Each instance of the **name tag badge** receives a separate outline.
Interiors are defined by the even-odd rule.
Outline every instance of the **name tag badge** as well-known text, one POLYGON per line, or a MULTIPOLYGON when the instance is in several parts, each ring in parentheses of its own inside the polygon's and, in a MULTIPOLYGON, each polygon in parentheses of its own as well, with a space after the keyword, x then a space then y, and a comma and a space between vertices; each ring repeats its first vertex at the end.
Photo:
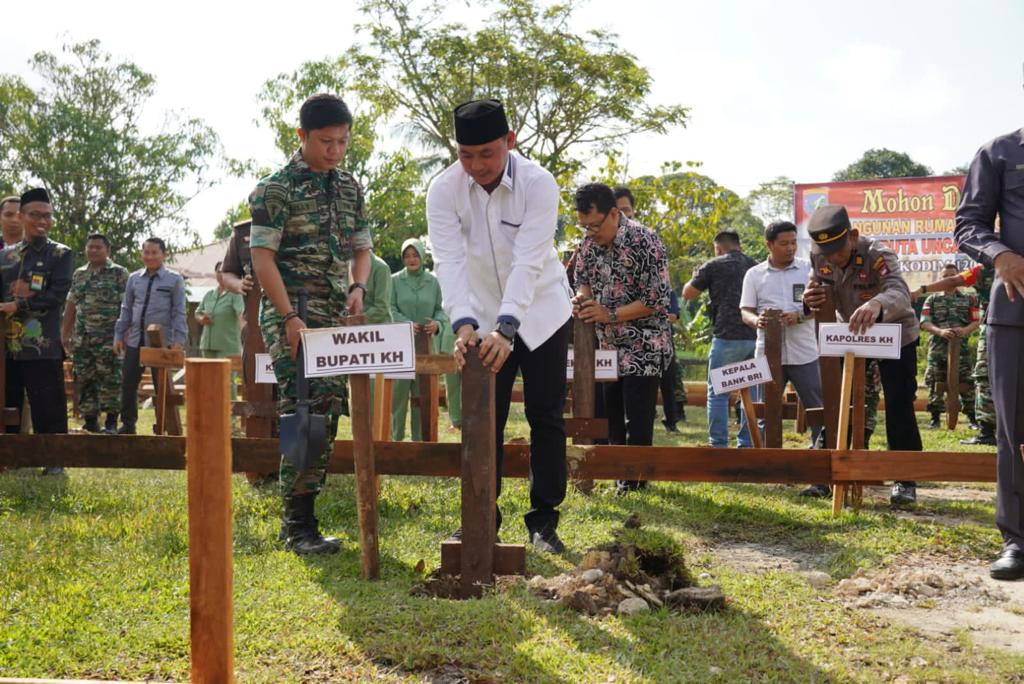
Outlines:
POLYGON ((30 284, 29 286, 31 291, 39 292, 44 289, 45 281, 45 277, 43 274, 39 274, 33 273, 30 277, 30 284))
POLYGON ((802 297, 804 293, 805 289, 805 284, 793 284, 792 288, 793 292, 793 303, 802 303, 802 297))

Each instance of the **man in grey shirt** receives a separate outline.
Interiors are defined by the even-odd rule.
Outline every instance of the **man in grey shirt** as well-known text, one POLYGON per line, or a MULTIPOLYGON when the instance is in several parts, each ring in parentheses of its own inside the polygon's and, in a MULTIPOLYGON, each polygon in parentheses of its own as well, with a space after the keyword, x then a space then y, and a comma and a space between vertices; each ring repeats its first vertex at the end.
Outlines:
POLYGON ((142 259, 145 267, 132 273, 129 277, 119 317, 115 326, 114 349, 119 356, 123 354, 121 411, 122 425, 118 430, 118 434, 135 434, 138 411, 138 386, 142 373, 140 362, 140 347, 147 346, 145 329, 152 324, 159 324, 164 332, 164 341, 171 349, 183 349, 187 336, 185 313, 185 285, 181 275, 164 267, 167 247, 161 238, 152 237, 143 242, 142 259))

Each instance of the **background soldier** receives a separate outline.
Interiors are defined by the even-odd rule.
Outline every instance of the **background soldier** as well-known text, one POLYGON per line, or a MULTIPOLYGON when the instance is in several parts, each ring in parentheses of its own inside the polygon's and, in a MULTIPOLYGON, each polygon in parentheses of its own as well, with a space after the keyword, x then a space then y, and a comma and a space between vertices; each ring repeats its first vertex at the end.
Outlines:
MULTIPOLYGON (((929 342, 925 382, 929 389, 928 406, 931 416, 929 427, 934 429, 940 427, 940 416, 944 409, 944 392, 936 391, 936 383, 945 383, 947 378, 948 352, 950 341, 959 341, 960 347, 958 381, 963 389, 959 392, 961 404, 972 426, 975 422, 973 399, 974 386, 971 376, 972 367, 967 339, 979 326, 978 306, 975 296, 959 293, 955 285, 949 285, 941 290, 933 287, 937 291, 926 298, 922 312, 921 329, 931 334, 929 342)), ((946 264, 943 270, 943 278, 957 276, 955 264, 946 264)))
MULTIPOLYGON (((899 261, 895 253, 875 241, 863 237, 851 226, 846 209, 841 205, 824 205, 815 210, 808 223, 808 232, 812 240, 812 276, 803 297, 804 305, 816 312, 825 302, 826 295, 823 284, 832 286, 839 319, 848 323, 851 331, 859 335, 878 322, 900 323, 902 327, 902 345, 899 359, 879 359, 881 379, 886 398, 886 431, 889 450, 920 451, 922 447, 914 410, 916 388, 916 351, 919 335, 919 324, 911 305, 910 292, 900 273, 899 261)), ((916 502, 916 482, 898 481, 893 486, 890 498, 891 505, 898 506, 916 502)))
MULTIPOLYGON (((351 314, 361 313, 370 267, 370 238, 361 188, 350 173, 337 169, 347 149, 352 121, 348 107, 337 96, 321 94, 306 99, 300 110, 299 149, 284 168, 261 180, 249 198, 252 225, 250 245, 255 272, 264 292, 260 322, 279 386, 281 414, 294 412, 296 397, 296 355, 302 329, 341 326, 346 307, 351 314), (300 290, 308 294, 306 321, 300 318, 297 309, 300 290), (349 263, 351 259, 353 284, 349 288, 349 263)), ((326 416, 329 442, 317 465, 299 472, 291 462, 282 459, 281 472, 286 548, 300 554, 338 552, 339 540, 321 536, 314 512, 315 499, 322 488, 340 414, 348 393, 344 376, 309 379, 312 412, 326 416)))
POLYGON ((1009 580, 1024 578, 1024 464, 1019 449, 1024 440, 1024 363, 1021 352, 1024 347, 1024 183, 1024 128, 994 139, 980 148, 970 164, 956 218, 955 238, 960 250, 977 261, 993 267, 996 275, 986 316, 992 396, 997 416, 997 492, 996 521, 1003 538, 1003 554, 989 567, 992 578, 1009 580), (999 233, 994 230, 997 215, 1000 223, 999 233))
MULTIPOLYGON (((20 197, 20 221, 24 229, 24 240, 0 252, 0 288, 4 301, 0 305, 0 314, 7 314, 6 402, 8 407, 19 408, 24 391, 27 395, 31 407, 33 431, 38 434, 67 433, 67 410, 64 383, 61 337, 61 314, 71 282, 73 270, 73 256, 70 248, 47 238, 54 219, 48 191, 36 187, 20 197)), ((47 468, 43 474, 60 474, 64 468, 47 468)))
POLYGON ((101 412, 107 413, 104 431, 116 434, 120 397, 121 365, 113 349, 114 331, 128 279, 127 269, 110 261, 110 241, 102 234, 88 235, 85 250, 87 263, 74 272, 65 310, 61 336, 62 343, 72 361, 79 411, 84 417, 83 429, 89 432, 101 432, 98 417, 101 412))

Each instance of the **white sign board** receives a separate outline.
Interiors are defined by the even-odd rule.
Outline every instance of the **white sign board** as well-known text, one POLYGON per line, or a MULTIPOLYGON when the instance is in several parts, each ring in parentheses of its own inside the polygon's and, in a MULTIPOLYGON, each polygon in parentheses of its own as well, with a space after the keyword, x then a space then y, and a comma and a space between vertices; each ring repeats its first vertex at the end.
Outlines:
POLYGON ((307 377, 321 377, 352 374, 367 374, 415 371, 415 350, 412 323, 398 323, 330 328, 308 329, 302 331, 305 373, 307 377))
POLYGON ((387 373, 383 375, 384 379, 391 380, 416 380, 416 372, 402 372, 400 373, 387 373))
POLYGON ((276 376, 274 372, 272 360, 270 355, 265 353, 259 353, 255 355, 255 382, 259 384, 277 384, 276 376))
POLYGON ((819 325, 819 356, 844 356, 846 352, 854 352, 856 357, 883 359, 899 359, 901 350, 901 339, 902 325, 894 323, 890 324, 876 323, 865 332, 859 335, 851 332, 847 323, 824 323, 819 325))
MULTIPOLYGON (((595 381, 613 382, 618 380, 617 353, 615 350, 597 349, 595 352, 595 381)), ((567 366, 567 380, 573 380, 574 374, 574 351, 568 349, 567 366)))
POLYGON ((746 388, 766 383, 772 380, 769 363, 766 356, 761 356, 709 370, 709 377, 714 391, 716 395, 728 394, 732 391, 746 388))

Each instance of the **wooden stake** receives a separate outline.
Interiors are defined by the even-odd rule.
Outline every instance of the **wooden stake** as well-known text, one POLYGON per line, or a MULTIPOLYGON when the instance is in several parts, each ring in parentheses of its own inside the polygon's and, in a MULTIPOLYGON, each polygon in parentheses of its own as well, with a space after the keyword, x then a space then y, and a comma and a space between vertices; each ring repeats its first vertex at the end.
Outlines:
MULTIPOLYGON (((361 571, 364 579, 379 579, 379 568, 378 506, 377 501, 378 486, 375 469, 371 400, 369 388, 369 376, 365 374, 349 375, 351 421, 352 425, 352 439, 361 558, 361 571)), ((346 317, 346 325, 365 325, 365 315, 346 317)))
POLYGON ((744 388, 740 390, 741 398, 752 442, 754 448, 759 449, 763 447, 762 436, 758 424, 755 410, 750 388, 744 388))
MULTIPOLYGON (((575 418, 594 418, 597 389, 594 378, 595 372, 595 333, 594 324, 574 319, 573 341, 574 369, 572 385, 572 413, 575 418)), ((573 480, 573 485, 578 491, 589 495, 594 489, 594 480, 573 480)), ((575 437, 572 444, 585 445, 593 444, 593 439, 588 437, 575 437)))
MULTIPOLYGON (((438 419, 439 387, 438 376, 434 374, 417 374, 418 399, 422 441, 438 442, 438 419)), ((416 336, 415 342, 417 356, 431 354, 431 337, 427 332, 422 332, 416 336)))
POLYGON ((948 430, 953 430, 957 427, 959 413, 961 409, 959 394, 960 390, 960 381, 959 372, 961 349, 960 337, 947 341, 947 349, 946 398, 945 402, 946 414, 946 422, 948 430))
MULTIPOLYGON (((865 397, 866 387, 866 359, 855 358, 852 397, 852 448, 856 450, 865 449, 865 431, 866 409, 865 397)), ((863 500, 863 483, 855 482, 850 485, 851 502, 855 513, 859 513, 863 500)))
MULTIPOLYGON (((854 376, 856 371, 855 356, 853 352, 846 352, 844 356, 838 422, 836 451, 846 451, 850 425, 850 409, 854 376)), ((846 485, 839 483, 833 483, 833 515, 837 515, 841 512, 845 499, 846 485)))
POLYGON ((234 681, 233 664, 233 614, 231 476, 232 467, 230 413, 230 362, 222 359, 188 359, 186 363, 188 378, 187 393, 189 405, 204 408, 187 413, 186 455, 188 491, 192 683, 197 684, 217 684, 234 681))
MULTIPOLYGON (((841 374, 839 357, 820 357, 819 363, 821 378, 826 431, 826 448, 831 449, 837 448, 836 436, 832 427, 838 424, 840 409, 840 386, 841 374)), ((826 300, 815 316, 817 323, 827 323, 836 322, 836 314, 834 293, 831 286, 824 286, 826 300)))
POLYGON ((462 373, 462 398, 464 407, 461 455, 462 479, 462 508, 461 593, 464 598, 480 595, 483 586, 493 584, 494 550, 496 538, 496 472, 495 375, 483 365, 478 353, 478 347, 471 347, 466 354, 466 363, 462 373))

